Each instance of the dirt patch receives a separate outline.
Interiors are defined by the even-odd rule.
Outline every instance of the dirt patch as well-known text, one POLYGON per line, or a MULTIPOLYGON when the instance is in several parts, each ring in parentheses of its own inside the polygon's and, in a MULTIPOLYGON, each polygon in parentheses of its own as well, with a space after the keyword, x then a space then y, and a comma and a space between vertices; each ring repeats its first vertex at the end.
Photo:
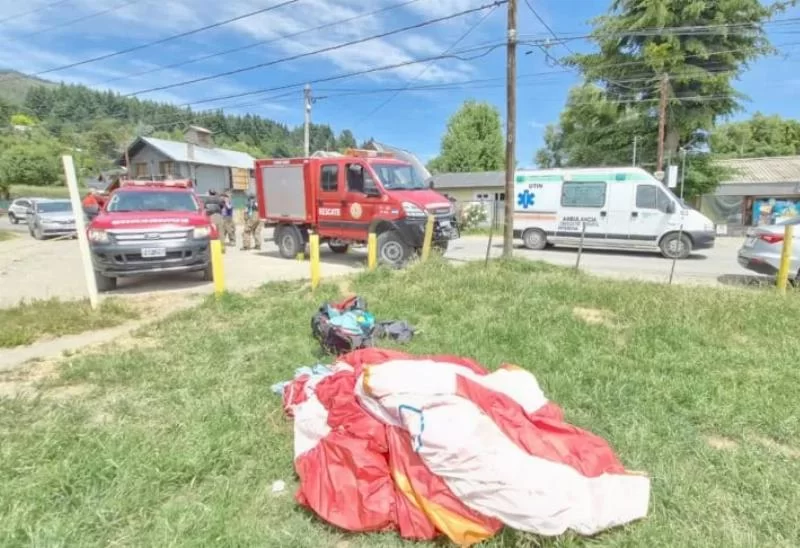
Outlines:
POLYGON ((724 437, 720 436, 710 436, 706 438, 707 444, 711 447, 718 450, 723 450, 728 451, 737 449, 739 445, 737 442, 729 438, 724 437))
POLYGON ((603 325, 609 327, 614 327, 615 325, 614 321, 615 317, 614 314, 609 311, 600 309, 576 307, 572 310, 574 317, 591 325, 603 325))
POLYGON ((800 450, 778 442, 769 438, 759 436, 752 438, 754 442, 770 451, 789 458, 800 459, 800 450))

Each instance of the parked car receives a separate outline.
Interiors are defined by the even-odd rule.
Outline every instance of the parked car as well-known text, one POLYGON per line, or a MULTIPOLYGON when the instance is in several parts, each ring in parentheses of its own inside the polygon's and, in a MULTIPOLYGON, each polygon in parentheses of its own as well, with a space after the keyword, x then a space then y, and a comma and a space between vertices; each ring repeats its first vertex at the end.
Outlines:
MULTIPOLYGON (((738 261, 741 266, 756 273, 771 276, 776 276, 779 270, 786 224, 800 225, 800 216, 798 216, 775 224, 750 228, 747 232, 745 241, 738 253, 738 261)), ((800 281, 800 230, 795 229, 791 254, 789 273, 789 280, 800 281)))
POLYGON ((17 224, 26 221, 27 214, 35 199, 29 198, 19 198, 12 201, 7 212, 9 220, 12 224, 17 224))
POLYGON ((39 199, 34 201, 28 213, 28 226, 31 236, 39 240, 53 236, 76 235, 75 215, 70 201, 61 199, 39 199))

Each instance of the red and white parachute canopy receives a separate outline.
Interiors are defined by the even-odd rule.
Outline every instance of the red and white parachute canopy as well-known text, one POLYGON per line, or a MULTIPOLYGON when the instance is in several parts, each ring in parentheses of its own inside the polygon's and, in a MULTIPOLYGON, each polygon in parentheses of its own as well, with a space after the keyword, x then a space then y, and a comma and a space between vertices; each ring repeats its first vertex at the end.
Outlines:
POLYGON ((331 524, 353 532, 396 530, 404 538, 432 539, 443 533, 460 546, 491 538, 503 525, 549 537, 572 530, 585 536, 647 516, 651 481, 643 474, 627 472, 604 439, 565 423, 560 408, 546 399, 533 375, 519 368, 507 365, 491 374, 473 361, 447 356, 420 358, 388 350, 365 349, 342 356, 331 374, 323 377, 301 376, 284 387, 284 408, 295 420, 295 466, 300 482, 297 500, 331 524))

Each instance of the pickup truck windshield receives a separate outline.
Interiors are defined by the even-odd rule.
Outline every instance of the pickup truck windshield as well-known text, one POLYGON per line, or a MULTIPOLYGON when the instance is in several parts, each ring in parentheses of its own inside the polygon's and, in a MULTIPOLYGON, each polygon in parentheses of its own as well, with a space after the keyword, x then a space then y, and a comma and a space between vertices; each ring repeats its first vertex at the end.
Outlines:
POLYGON ((421 190, 427 188, 424 182, 418 175, 414 169, 409 165, 385 164, 376 163, 371 165, 386 190, 421 190))
POLYGON ((158 191, 147 191, 121 192, 117 191, 112 196, 106 208, 107 212, 151 212, 155 211, 192 212, 198 211, 198 206, 192 194, 188 192, 158 191))
POLYGON ((71 203, 68 201, 59 202, 42 202, 37 205, 38 211, 44 213, 50 213, 71 212, 72 210, 71 203))

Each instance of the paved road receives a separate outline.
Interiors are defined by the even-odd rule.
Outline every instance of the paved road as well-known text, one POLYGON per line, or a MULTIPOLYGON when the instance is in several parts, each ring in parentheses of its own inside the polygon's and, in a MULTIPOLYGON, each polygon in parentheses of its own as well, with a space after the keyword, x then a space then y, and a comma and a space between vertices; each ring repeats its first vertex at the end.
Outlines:
POLYGON ((23 234, 28 234, 28 228, 26 223, 12 224, 8 219, 7 215, 0 215, 0 230, 16 232, 23 234))
MULTIPOLYGON (((741 267, 736 260, 738 250, 742 242, 742 238, 720 238, 713 249, 699 251, 685 260, 677 261, 673 282, 685 284, 716 285, 744 285, 764 282, 764 278, 756 276, 741 267)), ((672 261, 665 259, 658 254, 650 253, 592 250, 585 250, 581 259, 581 269, 586 272, 609 277, 665 282, 669 280, 672 261)), ((552 248, 541 251, 530 251, 517 244, 514 251, 515 257, 545 261, 549 263, 564 266, 575 266, 578 250, 569 248, 552 248)), ((463 238, 455 243, 448 254, 450 258, 471 260, 485 258, 488 238, 463 238)), ((492 256, 501 256, 502 246, 501 240, 493 246, 492 256)))
MULTIPOLYGON (((27 300, 57 297, 66 299, 79 298, 86 295, 76 240, 37 241, 22 233, 18 239, 0 243, 0 308, 11 306, 23 299, 27 300)), ((304 279, 309 277, 309 262, 281 259, 274 244, 268 242, 260 253, 231 250, 225 255, 225 268, 228 287, 233 290, 247 290, 269 281, 304 279)), ((753 276, 736 263, 736 252, 741 242, 737 239, 721 239, 715 248, 693 256, 686 261, 678 261, 675 274, 675 283, 713 285, 741 285, 764 280, 753 276)), ((584 251, 581 264, 582 270, 604 276, 667 282, 672 262, 655 254, 596 251, 584 251)), ((121 280, 117 295, 137 294, 159 291, 174 291, 207 293, 212 291, 211 284, 201 281, 198 273, 180 276, 130 279, 121 280)), ((333 254, 324 246, 321 253, 323 277, 354 272, 363 268, 365 261, 363 249, 344 256, 333 254)), ((487 238, 469 237, 453 242, 447 257, 455 262, 482 259, 485 255, 487 238)), ((576 258, 575 249, 550 249, 536 252, 517 247, 514 256, 566 266, 574 266, 576 258)), ((492 247, 492 256, 501 256, 501 245, 500 241, 492 247)))

